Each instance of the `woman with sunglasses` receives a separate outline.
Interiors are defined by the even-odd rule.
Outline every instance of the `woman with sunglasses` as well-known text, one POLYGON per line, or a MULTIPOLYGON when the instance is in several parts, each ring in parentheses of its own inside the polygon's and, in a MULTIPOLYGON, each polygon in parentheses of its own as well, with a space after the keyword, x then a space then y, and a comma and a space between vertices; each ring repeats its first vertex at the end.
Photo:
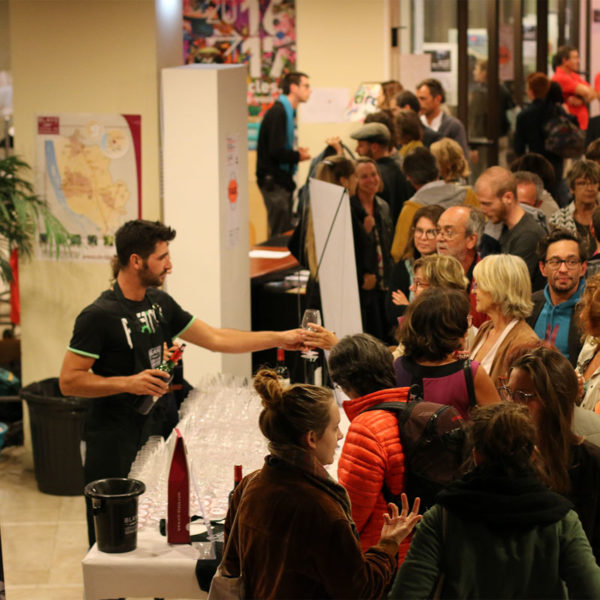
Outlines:
POLYGON ((574 409, 579 392, 577 376, 569 361, 556 350, 542 346, 529 351, 514 359, 511 365, 507 384, 498 388, 502 398, 526 405, 537 429, 536 446, 544 461, 547 481, 551 489, 564 495, 572 501, 598 562, 600 558, 600 448, 588 442, 573 432, 574 409))

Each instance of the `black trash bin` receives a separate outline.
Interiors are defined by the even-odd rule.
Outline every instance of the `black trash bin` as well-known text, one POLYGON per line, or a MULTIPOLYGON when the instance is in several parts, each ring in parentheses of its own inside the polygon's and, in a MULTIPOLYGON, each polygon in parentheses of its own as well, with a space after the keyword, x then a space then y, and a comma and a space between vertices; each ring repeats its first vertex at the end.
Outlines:
POLYGON ((57 378, 49 378, 23 387, 20 392, 21 397, 27 401, 29 410, 35 473, 39 490, 44 493, 58 495, 82 495, 84 486, 83 468, 80 449, 86 412, 88 408, 88 399, 63 396, 60 391, 57 378))

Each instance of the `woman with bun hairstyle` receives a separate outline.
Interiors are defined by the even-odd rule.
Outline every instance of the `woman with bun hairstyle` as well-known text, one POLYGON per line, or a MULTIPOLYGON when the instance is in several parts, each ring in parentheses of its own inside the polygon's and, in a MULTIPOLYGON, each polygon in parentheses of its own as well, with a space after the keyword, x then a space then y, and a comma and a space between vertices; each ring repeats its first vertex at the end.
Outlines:
POLYGON ((245 477, 235 490, 225 523, 226 551, 220 566, 228 576, 244 575, 245 597, 267 599, 288 598, 381 598, 394 576, 399 545, 420 519, 417 502, 409 514, 407 496, 402 497, 402 512, 393 504, 389 504, 378 543, 363 554, 351 516, 351 506, 346 490, 329 476, 323 465, 333 463, 336 447, 343 436, 339 429, 340 414, 330 389, 309 385, 298 384, 283 388, 275 372, 262 369, 255 377, 254 386, 261 397, 263 408, 259 418, 260 429, 269 442, 269 454, 262 469, 245 477))
POLYGON ((600 598, 600 571, 578 517, 569 500, 543 485, 536 452, 537 432, 526 407, 505 402, 479 408, 473 412, 468 437, 472 451, 473 468, 463 477, 438 494, 436 503, 424 516, 413 537, 409 552, 396 577, 389 598, 399 599, 430 598, 600 598))

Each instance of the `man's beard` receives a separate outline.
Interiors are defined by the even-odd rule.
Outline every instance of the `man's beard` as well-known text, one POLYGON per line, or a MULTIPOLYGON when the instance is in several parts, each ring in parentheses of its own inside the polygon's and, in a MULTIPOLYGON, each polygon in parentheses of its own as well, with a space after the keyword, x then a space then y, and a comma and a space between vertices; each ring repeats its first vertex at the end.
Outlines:
POLYGON ((159 275, 151 273, 149 269, 147 264, 145 264, 143 269, 139 272, 139 276, 140 282, 143 286, 148 287, 155 287, 157 288, 162 286, 164 281, 162 275, 166 274, 166 271, 159 275))

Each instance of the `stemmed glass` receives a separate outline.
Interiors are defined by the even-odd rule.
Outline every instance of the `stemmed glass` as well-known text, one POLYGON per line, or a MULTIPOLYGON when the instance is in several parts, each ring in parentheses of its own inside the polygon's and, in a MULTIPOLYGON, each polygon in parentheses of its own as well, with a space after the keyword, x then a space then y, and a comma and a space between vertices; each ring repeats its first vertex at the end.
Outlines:
MULTIPOLYGON (((303 329, 310 330, 309 323, 321 325, 321 318, 319 310, 315 309, 305 309, 302 319, 301 326, 303 329)), ((311 349, 302 352, 301 356, 306 359, 312 361, 316 360, 318 356, 318 351, 311 349)))

